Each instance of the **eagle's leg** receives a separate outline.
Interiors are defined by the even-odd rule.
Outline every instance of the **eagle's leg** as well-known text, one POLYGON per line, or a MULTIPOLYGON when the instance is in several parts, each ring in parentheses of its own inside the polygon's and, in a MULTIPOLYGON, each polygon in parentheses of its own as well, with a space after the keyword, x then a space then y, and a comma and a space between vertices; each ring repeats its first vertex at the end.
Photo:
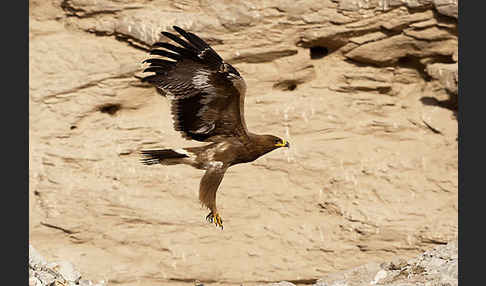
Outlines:
POLYGON ((212 223, 214 222, 215 224, 223 229, 223 221, 218 212, 216 205, 216 193, 219 186, 223 178, 226 168, 222 168, 217 164, 216 167, 212 166, 208 168, 201 180, 199 194, 199 198, 202 204, 206 207, 211 211, 206 217, 207 220, 212 223))
POLYGON ((213 213, 213 211, 212 211, 206 216, 206 220, 211 223, 215 222, 215 225, 221 227, 222 230, 223 228, 223 221, 221 217, 217 211, 213 213))

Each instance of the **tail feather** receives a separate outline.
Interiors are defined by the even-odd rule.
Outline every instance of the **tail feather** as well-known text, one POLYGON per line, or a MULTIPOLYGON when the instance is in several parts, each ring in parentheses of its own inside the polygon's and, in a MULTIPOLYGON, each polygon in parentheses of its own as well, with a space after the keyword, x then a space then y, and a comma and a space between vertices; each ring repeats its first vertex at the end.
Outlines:
POLYGON ((149 165, 158 164, 167 159, 176 159, 188 157, 186 154, 182 154, 175 151, 171 149, 164 149, 162 150, 143 150, 142 149, 141 154, 145 157, 141 159, 142 164, 149 165))

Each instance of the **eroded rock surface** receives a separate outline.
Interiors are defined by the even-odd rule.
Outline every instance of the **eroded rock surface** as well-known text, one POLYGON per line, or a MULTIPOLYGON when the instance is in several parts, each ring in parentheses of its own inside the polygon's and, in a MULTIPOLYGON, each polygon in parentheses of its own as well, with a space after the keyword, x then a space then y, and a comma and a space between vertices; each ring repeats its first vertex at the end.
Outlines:
POLYGON ((332 274, 318 280, 313 286, 333 286, 346 285, 350 286, 367 285, 406 286, 445 285, 454 286, 458 285, 458 249, 457 240, 454 240, 447 244, 428 251, 408 261, 398 257, 391 261, 379 264, 375 263, 364 265, 356 268, 341 272, 332 274))
POLYGON ((458 72, 457 1, 303 1, 191 1, 31 0, 29 15, 29 150, 30 242, 50 260, 69 260, 90 278, 118 285, 193 285, 195 280, 208 285, 257 285, 283 281, 306 283, 338 271, 399 256, 406 259, 453 239, 457 233, 457 122, 456 117, 458 72), (151 87, 140 82, 143 61, 151 44, 159 39, 161 30, 170 30, 174 24, 200 34, 226 59, 240 70, 248 85, 245 111, 247 124, 253 132, 277 134, 289 140, 292 148, 271 153, 250 164, 233 167, 226 175, 218 194, 218 202, 225 224, 223 232, 204 221, 207 211, 200 206, 197 197, 201 171, 185 166, 144 166, 138 161, 141 149, 194 146, 200 143, 183 140, 172 128, 168 102, 151 87))
POLYGON ((58 286, 56 285, 71 286, 77 285, 84 286, 104 286, 107 284, 103 281, 95 282, 89 280, 83 279, 81 275, 70 262, 64 260, 53 262, 47 262, 42 255, 38 253, 32 245, 29 245, 29 286, 58 286))

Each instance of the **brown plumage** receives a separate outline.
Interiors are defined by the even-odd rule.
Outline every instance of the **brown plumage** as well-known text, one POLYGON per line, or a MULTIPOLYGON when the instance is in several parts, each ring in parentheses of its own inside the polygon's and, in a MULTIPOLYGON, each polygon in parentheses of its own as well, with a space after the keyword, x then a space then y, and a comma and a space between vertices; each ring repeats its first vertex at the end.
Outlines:
POLYGON ((160 93, 168 97, 171 103, 171 110, 175 130, 180 132, 185 139, 211 143, 201 147, 193 147, 178 149, 148 150, 142 151, 143 158, 142 162, 147 165, 158 164, 170 165, 177 164, 186 164, 206 171, 200 182, 199 201, 211 211, 206 218, 222 228, 222 221, 216 206, 216 193, 226 171, 232 165, 250 162, 275 149, 282 147, 289 147, 289 142, 272 135, 259 135, 248 132, 244 118, 244 101, 246 89, 245 81, 234 67, 226 63, 203 39, 174 25, 173 29, 181 35, 183 39, 174 34, 163 32, 161 33, 179 45, 162 42, 155 43, 151 54, 164 57, 168 59, 150 58, 143 61, 151 65, 143 71, 156 73, 141 79, 154 85, 160 93))

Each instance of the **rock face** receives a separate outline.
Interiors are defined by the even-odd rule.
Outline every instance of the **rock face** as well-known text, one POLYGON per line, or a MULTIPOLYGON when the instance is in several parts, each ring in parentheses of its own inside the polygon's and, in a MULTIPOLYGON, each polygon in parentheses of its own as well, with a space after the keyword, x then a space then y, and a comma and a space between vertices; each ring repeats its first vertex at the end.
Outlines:
MULTIPOLYGON (((458 286, 458 245, 456 239, 447 244, 425 252, 419 256, 407 261, 403 258, 397 257, 390 261, 379 264, 377 263, 371 263, 341 272, 329 274, 322 278, 317 280, 312 286, 340 286, 345 285, 349 286, 372 285, 395 286, 415 286, 438 285, 458 286)), ((269 284, 266 286, 295 286, 296 284, 286 281, 269 284)))
POLYGON ((30 0, 29 21, 29 144, 30 242, 51 261, 60 259, 70 261, 89 278, 123 286, 140 285, 193 285, 195 280, 206 285, 257 285, 283 282, 308 284, 326 275, 368 263, 385 261, 397 256, 407 259, 454 238, 457 233, 458 164, 456 111, 458 94, 457 1, 417 0, 226 1, 30 0), (183 140, 172 128, 168 102, 151 87, 140 82, 143 61, 151 44, 159 39, 161 30, 170 30, 174 24, 199 34, 244 76, 248 86, 245 108, 247 126, 254 132, 280 135, 291 142, 291 149, 273 152, 250 164, 235 167, 229 170, 218 193, 218 205, 225 223, 224 232, 205 222, 206 211, 198 202, 198 186, 202 173, 187 166, 146 166, 139 163, 139 151, 143 149, 194 146, 202 144, 183 140))
POLYGON ((72 286, 76 285, 85 286, 102 286, 106 285, 104 281, 97 283, 85 279, 81 279, 81 275, 69 261, 61 261, 48 263, 30 244, 29 246, 29 286, 46 286, 57 285, 72 286))
MULTIPOLYGON (((347 285, 351 286, 368 285, 400 286, 445 285, 454 286, 458 285, 458 245, 456 239, 447 244, 425 252, 419 256, 407 261, 405 259, 398 257, 391 261, 382 263, 371 263, 341 272, 329 274, 323 278, 317 280, 312 286, 332 286, 347 285)), ((47 263, 41 255, 31 246, 29 246, 29 286, 63 285, 100 286, 107 285, 104 281, 96 283, 81 278, 79 272, 75 270, 72 264, 66 261, 54 263, 47 263)), ((274 282, 266 286, 295 286, 296 284, 286 281, 274 282)), ((196 281, 194 285, 198 286, 205 285, 196 281)))
POLYGON ((365 285, 410 286, 441 285, 458 286, 458 250, 457 239, 449 243, 426 252, 417 257, 407 261, 402 258, 396 258, 392 261, 380 264, 374 263, 365 265, 352 269, 338 273, 334 273, 324 278, 318 280, 313 286, 334 286, 345 285, 352 286, 365 285))

